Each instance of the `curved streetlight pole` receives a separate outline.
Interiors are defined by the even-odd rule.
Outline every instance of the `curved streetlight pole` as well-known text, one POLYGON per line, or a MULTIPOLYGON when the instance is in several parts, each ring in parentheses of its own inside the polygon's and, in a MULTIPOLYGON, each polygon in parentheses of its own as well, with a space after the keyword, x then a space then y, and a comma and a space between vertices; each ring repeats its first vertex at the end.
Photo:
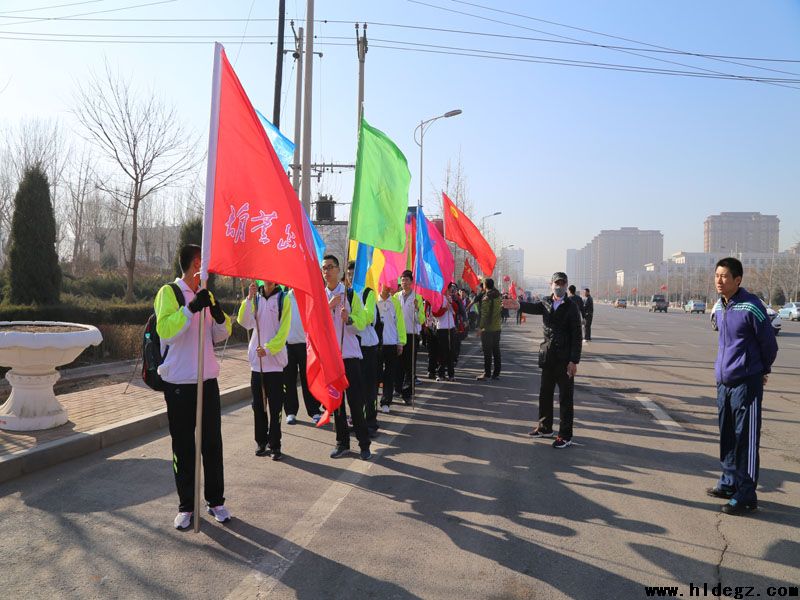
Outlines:
POLYGON ((443 114, 426 120, 421 121, 414 131, 414 140, 420 149, 420 167, 419 171, 420 187, 419 193, 418 206, 422 207, 423 185, 423 150, 424 134, 427 128, 435 121, 444 118, 449 118, 462 114, 462 109, 454 109, 443 114), (420 132, 419 141, 417 139, 417 129, 420 132))
POLYGON ((491 214, 482 217, 481 222, 481 233, 485 235, 485 223, 486 219, 502 214, 502 211, 498 211, 491 214))

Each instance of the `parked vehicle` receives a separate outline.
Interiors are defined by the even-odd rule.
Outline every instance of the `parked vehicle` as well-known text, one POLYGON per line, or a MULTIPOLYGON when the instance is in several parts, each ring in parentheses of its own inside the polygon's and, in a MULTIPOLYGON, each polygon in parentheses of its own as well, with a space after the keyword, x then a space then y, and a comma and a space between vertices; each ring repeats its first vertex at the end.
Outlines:
MULTIPOLYGON (((775 335, 778 336, 782 328, 782 320, 780 314, 773 309, 762 300, 761 301, 765 308, 767 316, 773 328, 775 335)), ((718 332, 718 327, 716 319, 716 314, 712 308, 711 319, 712 329, 718 332)))
POLYGON ((779 316, 783 319, 787 319, 793 321, 800 320, 800 302, 787 302, 778 312, 779 316))
POLYGON ((664 295, 658 294, 652 296, 650 303, 649 312, 668 312, 668 303, 664 295))
POLYGON ((624 298, 619 298, 614 301, 613 306, 617 308, 621 308, 625 309, 627 306, 627 300, 624 298))
POLYGON ((706 305, 704 301, 698 300, 689 300, 684 307, 684 312, 695 313, 695 312, 700 314, 705 313, 706 305))

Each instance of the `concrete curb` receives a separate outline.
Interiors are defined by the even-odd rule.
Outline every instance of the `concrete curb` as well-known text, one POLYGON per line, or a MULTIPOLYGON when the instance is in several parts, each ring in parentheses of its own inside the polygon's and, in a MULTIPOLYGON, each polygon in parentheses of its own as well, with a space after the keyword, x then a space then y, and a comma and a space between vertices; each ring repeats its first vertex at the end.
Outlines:
MULTIPOLYGON (((32 448, 0 458, 0 483, 88 454, 127 440, 167 427, 168 423, 166 408, 161 409, 104 427, 85 432, 80 432, 58 440, 47 442, 32 448)), ((246 384, 222 390, 220 395, 221 407, 233 405, 249 399, 251 394, 250 385, 246 384)))

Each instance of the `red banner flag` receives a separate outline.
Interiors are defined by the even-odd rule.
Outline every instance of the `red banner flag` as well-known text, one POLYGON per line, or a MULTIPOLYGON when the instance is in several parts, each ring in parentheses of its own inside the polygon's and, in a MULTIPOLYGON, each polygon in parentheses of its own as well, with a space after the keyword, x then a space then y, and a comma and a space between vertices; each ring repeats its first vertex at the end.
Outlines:
POLYGON ((660 288, 661 291, 665 291, 667 290, 667 286, 664 284, 662 284, 660 288))
POLYGON ((513 299, 517 299, 517 291, 515 282, 512 281, 510 286, 509 289, 509 296, 513 299))
POLYGON ((496 263, 496 257, 489 244, 478 229, 463 212, 458 209, 445 193, 443 193, 443 206, 445 238, 471 253, 476 260, 484 275, 491 276, 496 263))
POLYGON ((479 279, 472 268, 469 262, 468 258, 465 258, 464 266, 461 277, 462 280, 469 285, 473 292, 477 292, 478 287, 479 283, 479 279))
POLYGON ((311 234, 298 199, 257 115, 220 44, 216 43, 206 198, 203 233, 202 278, 209 272, 249 279, 263 279, 284 284, 293 288, 308 341, 307 375, 310 391, 327 409, 321 425, 342 402, 342 392, 348 385, 340 350, 326 296, 311 234))

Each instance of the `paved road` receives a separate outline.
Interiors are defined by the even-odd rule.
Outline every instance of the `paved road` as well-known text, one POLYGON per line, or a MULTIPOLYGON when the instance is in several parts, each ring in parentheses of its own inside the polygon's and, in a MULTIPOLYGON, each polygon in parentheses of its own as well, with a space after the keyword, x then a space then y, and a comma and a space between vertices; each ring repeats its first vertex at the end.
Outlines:
POLYGON ((702 493, 717 474, 712 364, 716 336, 701 317, 597 307, 594 341, 588 345, 578 375, 575 446, 562 452, 526 435, 534 418, 539 379, 534 355, 539 330, 535 319, 503 333, 504 373, 499 383, 475 384, 479 364, 474 343, 466 346, 456 383, 423 384, 417 409, 399 408, 386 420, 373 462, 328 459, 334 433, 304 424, 284 428, 284 462, 254 458, 250 407, 233 408, 223 416, 228 504, 236 518, 225 527, 204 520, 200 535, 170 529, 176 503, 171 474, 168 436, 161 432, 0 486, 0 588, 8 598, 520 598, 646 598, 644 585, 675 585, 688 597, 688 584, 752 586, 766 598, 768 586, 800 584, 800 469, 797 438, 800 323, 788 323, 780 341, 782 349, 766 398, 759 511, 755 517, 733 518, 718 513, 720 503, 702 493))

